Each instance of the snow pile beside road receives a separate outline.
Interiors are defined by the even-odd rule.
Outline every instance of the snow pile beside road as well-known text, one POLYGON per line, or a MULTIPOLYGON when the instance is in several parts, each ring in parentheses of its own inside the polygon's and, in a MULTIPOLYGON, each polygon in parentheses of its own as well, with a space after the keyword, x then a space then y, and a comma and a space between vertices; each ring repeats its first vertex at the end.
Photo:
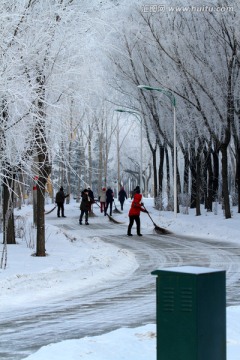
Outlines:
POLYGON ((6 270, 0 269, 1 280, 0 281, 0 293, 1 311, 5 308, 9 310, 17 306, 25 307, 38 303, 43 303, 49 299, 66 296, 70 293, 85 293, 106 287, 109 280, 128 278, 138 265, 134 255, 126 249, 122 250, 111 244, 104 244, 99 237, 85 238, 75 234, 73 237, 75 240, 65 236, 64 232, 49 224, 47 227, 46 241, 47 257, 37 257, 33 256, 34 250, 27 247, 25 242, 18 238, 18 245, 8 245, 8 255, 7 266, 6 270))

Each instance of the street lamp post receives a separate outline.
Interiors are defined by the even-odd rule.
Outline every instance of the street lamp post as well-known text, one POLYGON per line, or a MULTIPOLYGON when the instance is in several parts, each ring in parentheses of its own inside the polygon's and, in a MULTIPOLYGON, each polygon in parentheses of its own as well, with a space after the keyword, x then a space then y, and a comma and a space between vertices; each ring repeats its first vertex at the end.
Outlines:
POLYGON ((173 155, 174 157, 174 168, 173 172, 174 172, 173 176, 174 190, 174 213, 176 217, 177 215, 177 156, 176 137, 176 100, 172 92, 168 90, 161 88, 157 88, 146 85, 138 85, 138 88, 145 90, 156 91, 158 91, 162 93, 168 97, 173 107, 173 113, 174 133, 174 145, 173 143, 174 149, 173 155))
POLYGON ((114 110, 117 112, 124 113, 128 113, 134 115, 140 122, 140 132, 141 130, 140 137, 140 190, 142 194, 143 188, 143 183, 142 179, 143 175, 143 170, 142 166, 143 162, 143 125, 142 118, 139 113, 131 110, 119 109, 114 110))

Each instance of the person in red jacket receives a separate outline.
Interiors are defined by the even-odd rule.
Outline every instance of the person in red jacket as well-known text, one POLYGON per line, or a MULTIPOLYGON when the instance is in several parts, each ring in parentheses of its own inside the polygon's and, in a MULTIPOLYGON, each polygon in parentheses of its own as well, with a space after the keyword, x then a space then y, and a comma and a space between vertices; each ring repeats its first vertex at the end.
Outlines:
POLYGON ((131 231, 134 221, 136 222, 137 230, 137 234, 138 236, 142 236, 141 232, 140 231, 140 212, 146 212, 147 214, 147 210, 143 207, 143 203, 141 202, 142 198, 142 194, 140 194, 140 190, 137 190, 137 191, 134 196, 133 199, 130 210, 129 211, 129 223, 127 235, 130 236, 132 236, 131 231))

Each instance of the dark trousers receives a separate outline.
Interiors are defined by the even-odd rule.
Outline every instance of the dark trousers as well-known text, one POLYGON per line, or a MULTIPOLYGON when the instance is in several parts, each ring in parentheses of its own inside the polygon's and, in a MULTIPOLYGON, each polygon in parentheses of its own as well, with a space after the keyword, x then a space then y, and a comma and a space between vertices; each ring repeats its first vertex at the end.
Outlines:
POLYGON ((79 222, 82 222, 83 216, 85 213, 85 223, 89 222, 88 221, 88 210, 81 210, 79 222))
POLYGON ((123 207, 124 201, 120 201, 121 206, 121 210, 123 210, 123 207))
POLYGON ((110 216, 112 216, 112 202, 106 202, 105 212, 105 216, 106 215, 108 208, 109 204, 110 206, 110 216))
POLYGON ((61 211, 61 216, 64 217, 64 203, 57 203, 57 216, 60 217, 60 213, 61 211))
POLYGON ((131 234, 131 230, 135 220, 137 228, 137 233, 139 236, 140 232, 140 218, 139 214, 138 216, 134 215, 136 216, 129 216, 129 223, 128 230, 128 234, 131 234))

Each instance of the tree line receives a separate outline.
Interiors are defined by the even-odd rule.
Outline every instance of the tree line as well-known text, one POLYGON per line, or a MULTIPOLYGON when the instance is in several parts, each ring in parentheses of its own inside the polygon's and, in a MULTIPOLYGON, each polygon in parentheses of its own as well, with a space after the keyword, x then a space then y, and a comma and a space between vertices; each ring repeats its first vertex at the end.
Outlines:
MULTIPOLYGON (((156 13, 142 12, 138 7, 123 26, 119 41, 120 45, 116 52, 109 48, 108 55, 118 77, 118 83, 111 84, 122 96, 124 106, 139 112, 144 120, 146 135, 152 156, 155 198, 167 193, 168 202, 172 199, 173 187, 173 106, 163 93, 140 90, 137 86, 141 84, 163 89, 176 98, 177 143, 178 163, 177 172, 178 195, 189 195, 189 205, 196 210, 196 215, 201 215, 200 204, 204 203, 207 210, 212 211, 213 201, 222 201, 226 218, 231 218, 231 211, 229 195, 232 195, 240 210, 239 142, 240 135, 239 116, 239 70, 240 62, 238 21, 239 21, 239 5, 236 1, 232 4, 231 11, 225 12, 204 11, 200 12, 162 12, 156 13)), ((178 206, 183 197, 178 196, 178 206)), ((229 2, 225 1, 223 5, 227 7, 229 2)))

